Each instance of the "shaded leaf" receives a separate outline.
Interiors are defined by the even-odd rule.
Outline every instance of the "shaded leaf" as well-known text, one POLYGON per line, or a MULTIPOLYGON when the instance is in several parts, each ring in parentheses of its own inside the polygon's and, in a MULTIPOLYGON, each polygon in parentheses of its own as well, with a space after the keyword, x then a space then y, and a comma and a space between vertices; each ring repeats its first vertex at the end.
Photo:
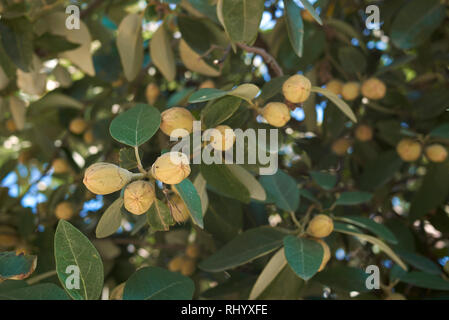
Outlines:
POLYGON ((103 214, 98 223, 96 230, 96 238, 104 238, 109 236, 115 233, 121 224, 122 216, 121 209, 124 203, 123 198, 120 197, 113 202, 106 210, 103 214))
POLYGON ((168 231, 170 226, 175 223, 172 216, 169 208, 163 202, 156 198, 155 200, 147 213, 146 212, 148 223, 153 231, 168 231))
POLYGON ((161 24, 157 30, 154 34, 150 42, 150 52, 151 58, 153 62, 159 70, 168 81, 174 81, 176 76, 176 63, 172 47, 171 46, 171 38, 169 34, 165 29, 164 24, 161 24))
POLYGON ((14 280, 20 280, 28 278, 34 271, 36 267, 37 263, 37 256, 33 255, 26 255, 20 254, 18 255, 14 252, 0 252, 0 280, 5 280, 9 279, 14 280))
POLYGON ((124 71, 126 77, 128 81, 134 80, 140 71, 143 63, 143 42, 141 25, 142 23, 140 14, 133 13, 127 15, 121 22, 118 28, 117 39, 117 46, 124 71))
POLYGON ((313 88, 312 86, 311 92, 315 92, 319 93, 323 95, 333 102, 351 121, 357 123, 357 119, 354 113, 350 107, 341 99, 338 96, 331 92, 326 89, 314 86, 313 88))

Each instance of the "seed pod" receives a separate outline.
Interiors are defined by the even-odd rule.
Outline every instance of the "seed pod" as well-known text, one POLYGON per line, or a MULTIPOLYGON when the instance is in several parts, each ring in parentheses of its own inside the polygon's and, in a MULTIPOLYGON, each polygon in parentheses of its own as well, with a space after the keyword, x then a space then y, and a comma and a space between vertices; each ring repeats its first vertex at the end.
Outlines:
POLYGON ((323 238, 329 236, 332 232, 334 227, 332 219, 328 216, 324 214, 319 214, 314 217, 309 223, 309 224, 307 228, 307 233, 311 236, 317 238, 323 238))
POLYGON ((434 144, 427 146, 425 150, 425 154, 429 161, 439 163, 443 162, 447 159, 448 153, 447 149, 443 146, 439 144, 434 144))
POLYGON ((416 141, 412 139, 406 138, 401 140, 398 144, 396 148, 396 150, 398 154, 403 161, 409 162, 413 162, 419 159, 422 153, 422 148, 421 144, 417 141, 416 141))
POLYGON ((124 195, 124 206, 127 210, 133 214, 138 215, 143 214, 149 210, 154 201, 156 197, 155 192, 153 186, 149 182, 140 180, 131 183, 125 188, 124 195))
POLYGON ((61 158, 56 158, 58 159, 54 159, 52 163, 52 167, 55 174, 62 174, 66 173, 70 171, 70 168, 66 160, 61 158))
POLYGON ((193 244, 189 244, 186 248, 185 252, 187 257, 194 259, 199 257, 200 253, 200 249, 197 245, 193 244))
POLYGON ((88 125, 86 121, 82 118, 75 118, 70 122, 69 129, 73 134, 77 134, 77 135, 82 133, 86 130, 88 125))
POLYGON ((407 300, 404 295, 403 295, 399 293, 391 293, 384 299, 387 300, 407 300))
POLYGON ((89 145, 93 144, 95 139, 94 138, 93 130, 91 128, 84 133, 83 138, 84 142, 89 145))
POLYGON ((189 134, 193 131, 193 124, 194 118, 190 111, 184 108, 178 107, 173 107, 161 113, 161 123, 160 128, 164 134, 170 136, 172 132, 176 129, 183 129, 188 131, 184 134, 180 136, 183 137, 189 134))
POLYGON ((189 213, 188 209, 181 198, 177 195, 174 195, 170 200, 168 204, 170 208, 170 210, 174 220, 178 223, 183 223, 187 221, 190 217, 190 213, 189 213))
POLYGON ((275 102, 271 102, 266 105, 262 110, 261 114, 269 124, 278 127, 283 127, 291 118, 290 113, 290 109, 283 103, 275 102))
POLYGON ((283 94, 286 99, 287 100, 292 103, 301 103, 306 101, 310 94, 311 90, 311 83, 309 79, 301 75, 294 75, 287 79, 284 83, 282 88, 283 94))
POLYGON ((189 165, 189 161, 186 155, 180 152, 167 152, 156 159, 156 160, 152 166, 151 171, 152 175, 158 180, 166 184, 177 184, 189 176, 191 170, 189 165))
POLYGON ((189 276, 193 275, 196 269, 196 264, 194 260, 187 258, 182 259, 184 260, 181 269, 181 274, 185 276, 189 276))
POLYGON ((99 162, 92 165, 86 169, 84 177, 83 182, 87 189, 95 194, 103 195, 112 193, 117 191, 121 189, 131 181, 133 174, 127 170, 110 163, 99 162))
POLYGON ((74 210, 73 205, 69 202, 65 201, 58 204, 55 209, 55 216, 59 219, 68 220, 72 218, 74 214, 74 210))
POLYGON ((156 102, 158 97, 159 97, 160 93, 159 87, 154 83, 151 83, 147 85, 145 93, 147 101, 150 105, 152 105, 156 102))
POLYGON ((339 138, 333 143, 331 148, 334 153, 339 156, 344 156, 351 145, 351 141, 347 138, 339 138))
POLYGON ((231 127, 230 127, 226 125, 220 125, 214 129, 218 131, 213 131, 213 133, 211 136, 211 146, 215 149, 221 151, 225 151, 233 147, 236 137, 231 127))
POLYGON ((342 94, 343 99, 344 99, 348 101, 352 101, 356 99, 359 96, 360 92, 360 84, 356 82, 348 82, 343 85, 341 94, 342 94))
POLYGON ((200 84, 199 89, 210 88, 215 88, 215 85, 213 81, 209 79, 210 80, 206 80, 200 84))
POLYGON ((386 87, 384 83, 380 80, 376 78, 370 78, 363 82, 361 89, 362 95, 367 98, 371 100, 379 100, 385 97, 386 91, 386 87))
POLYGON ((343 82, 339 80, 335 79, 331 80, 326 84, 326 89, 337 95, 341 95, 343 86, 343 82))
POLYGON ((168 269, 173 272, 177 272, 181 270, 184 261, 183 257, 179 256, 178 256, 169 261, 168 268, 168 269))
POLYGON ((355 135, 356 139, 362 142, 366 142, 372 140, 373 135, 373 131, 371 127, 367 125, 362 124, 357 127, 355 131, 355 135))
POLYGON ((316 241, 321 244, 321 245, 323 248, 323 258, 319 269, 318 272, 321 272, 327 264, 331 257, 331 254, 330 249, 326 242, 321 239, 313 239, 316 241))

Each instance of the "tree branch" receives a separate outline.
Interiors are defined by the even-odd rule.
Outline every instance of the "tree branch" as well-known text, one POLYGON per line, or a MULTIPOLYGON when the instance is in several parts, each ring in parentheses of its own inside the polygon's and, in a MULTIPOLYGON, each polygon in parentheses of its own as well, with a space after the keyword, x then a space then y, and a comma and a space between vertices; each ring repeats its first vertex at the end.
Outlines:
POLYGON ((282 69, 274 58, 274 57, 269 54, 266 50, 262 48, 249 46, 245 44, 241 43, 237 43, 236 45, 245 51, 250 53, 254 53, 261 56, 267 65, 268 64, 272 68, 276 75, 277 76, 283 76, 284 74, 282 69))

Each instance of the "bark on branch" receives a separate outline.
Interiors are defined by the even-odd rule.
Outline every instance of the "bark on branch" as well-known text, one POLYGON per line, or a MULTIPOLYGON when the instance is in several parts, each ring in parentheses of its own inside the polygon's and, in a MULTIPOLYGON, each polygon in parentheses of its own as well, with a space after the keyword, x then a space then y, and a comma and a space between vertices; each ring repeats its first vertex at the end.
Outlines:
POLYGON ((269 54, 266 50, 262 48, 249 46, 245 44, 241 43, 237 43, 237 46, 244 50, 245 51, 250 53, 254 53, 261 56, 267 65, 271 66, 272 70, 275 72, 276 76, 283 76, 284 74, 282 69, 274 58, 274 57, 269 54))

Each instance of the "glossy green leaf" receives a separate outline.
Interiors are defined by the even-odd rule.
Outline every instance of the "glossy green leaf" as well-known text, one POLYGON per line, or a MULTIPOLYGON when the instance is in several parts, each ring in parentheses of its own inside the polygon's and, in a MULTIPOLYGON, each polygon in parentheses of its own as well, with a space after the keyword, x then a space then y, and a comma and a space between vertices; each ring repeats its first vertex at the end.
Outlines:
POLYGON ((71 224, 64 220, 60 220, 55 233, 54 244, 54 249, 56 264, 56 269, 58 277, 63 287, 70 296, 76 300, 93 300, 98 299, 102 291, 104 278, 103 269, 103 264, 99 253, 86 236, 71 224), (79 267, 79 289, 66 287, 71 286, 77 283, 73 280, 75 272, 69 268, 73 266, 79 267))
POLYGON ((202 209, 201 199, 195 187, 192 182, 188 179, 184 179, 182 182, 176 185, 176 189, 178 192, 181 198, 185 204, 192 218, 193 222, 201 228, 204 228, 202 209))
POLYGON ((337 181, 337 177, 335 175, 324 172, 315 171, 311 171, 310 174, 313 180, 321 187, 326 190, 329 190, 335 187, 337 181))
POLYGON ((175 223, 171 214, 170 210, 167 205, 158 199, 155 200, 147 213, 146 212, 148 223, 153 231, 168 231, 170 226, 175 223))
POLYGON ((357 123, 357 119, 354 113, 350 107, 341 99, 338 96, 331 92, 326 89, 313 86, 310 92, 314 92, 319 93, 325 96, 326 97, 338 107, 350 120, 356 123, 357 123))
POLYGON ((263 187, 255 177, 241 166, 235 164, 231 165, 228 165, 228 167, 231 171, 234 176, 246 187, 250 194, 250 198, 256 200, 261 201, 265 201, 267 197, 265 190, 263 187))
POLYGON ((189 102, 192 103, 196 103, 208 101, 220 98, 226 95, 227 93, 228 92, 219 89, 211 88, 202 88, 204 89, 200 89, 192 94, 189 98, 189 102))
POLYGON ((323 247, 316 241, 304 238, 299 238, 290 235, 284 238, 284 246, 285 256, 289 265, 299 277, 305 280, 308 280, 316 274, 322 262, 324 253, 323 247))
POLYGON ((236 237, 212 255, 201 262, 199 266, 202 270, 213 272, 217 272, 233 268, 239 266, 271 252, 280 247, 286 234, 279 230, 269 227, 260 227, 248 230, 236 237))
POLYGON ((311 3, 307 0, 299 0, 303 5, 305 9, 309 11, 316 21, 321 25, 322 25, 322 23, 321 19, 311 3))
POLYGON ((98 223, 96 230, 96 238, 104 238, 109 236, 115 233, 121 225, 122 217, 121 209, 124 203, 123 198, 120 197, 113 202, 106 210, 101 217, 98 223))
POLYGON ((449 281, 445 280, 441 277, 437 275, 425 273, 426 272, 420 272, 415 271, 403 274, 399 278, 401 281, 412 285, 421 288, 431 289, 438 290, 449 291, 449 281))
POLYGON ((353 291, 361 292, 365 292, 369 291, 366 285, 366 280, 370 274, 365 273, 364 270, 358 268, 343 266, 337 266, 335 267, 330 267, 326 268, 315 276, 314 280, 324 285, 340 290, 348 292, 353 291))
POLYGON ((449 123, 445 123, 433 129, 429 134, 431 137, 435 137, 440 138, 449 139, 449 123))
POLYGON ((235 97, 227 96, 222 98, 208 105, 203 109, 201 114, 203 120, 205 124, 208 128, 213 128, 220 124, 231 117, 238 109, 241 103, 241 99, 235 97))
POLYGON ((357 205, 363 203, 369 202, 371 199, 373 195, 372 193, 364 192, 343 192, 338 198, 336 202, 334 203, 337 205, 357 205))
POLYGON ((287 28, 288 34, 292 48, 298 56, 298 57, 302 57, 303 50, 303 46, 304 28, 302 19, 301 14, 301 10, 297 4, 292 0, 284 0, 285 12, 285 16, 287 24, 287 28))
POLYGON ((0 252, 0 280, 5 280, 10 279, 19 280, 27 278, 33 273, 36 267, 37 261, 37 256, 33 255, 25 255, 21 254, 17 256, 15 252, 10 252, 0 252))
POLYGON ((188 300, 192 299, 195 288, 192 280, 178 273, 174 273, 158 267, 145 267, 135 272, 127 281, 124 289, 123 296, 123 300, 188 300))
POLYGON ((290 176, 283 171, 279 170, 273 175, 268 175, 262 176, 258 179, 262 185, 271 199, 274 199, 276 206, 284 210, 293 212, 297 210, 300 201, 299 189, 295 180, 290 176))
POLYGON ((9 292, 0 292, 0 299, 13 300, 69 300, 69 298, 63 289, 59 287, 52 283, 41 283, 43 284, 38 284, 8 291, 9 292))
POLYGON ((161 121, 161 116, 159 111, 155 108, 145 104, 137 104, 132 108, 114 118, 110 126, 110 133, 113 138, 122 143, 134 147, 139 146, 148 141, 156 132, 159 128, 161 121))
POLYGON ((439 266, 431 260, 422 255, 413 252, 402 250, 396 250, 396 251, 402 259, 414 267, 420 270, 430 274, 440 275, 442 271, 441 270, 439 266))
POLYGON ((345 222, 350 223, 368 230, 392 244, 397 244, 398 242, 395 236, 387 227, 368 218, 356 216, 347 216, 345 217, 339 217, 335 218, 345 222))

